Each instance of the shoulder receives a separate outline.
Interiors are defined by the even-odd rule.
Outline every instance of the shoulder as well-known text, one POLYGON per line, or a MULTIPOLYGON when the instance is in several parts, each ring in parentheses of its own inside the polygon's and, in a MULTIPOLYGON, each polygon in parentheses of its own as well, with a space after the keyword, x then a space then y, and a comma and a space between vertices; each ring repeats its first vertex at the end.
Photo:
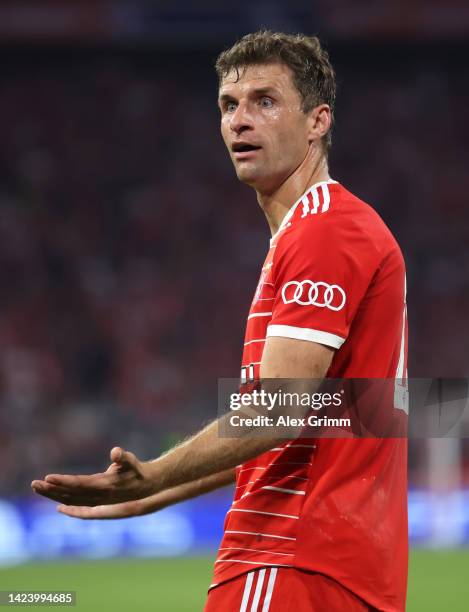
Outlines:
POLYGON ((305 248, 309 250, 321 248, 329 250, 338 247, 351 251, 366 251, 369 255, 374 254, 377 259, 382 259, 394 251, 401 253, 398 245, 390 230, 375 209, 336 182, 318 184, 304 195, 296 207, 289 221, 277 240, 279 251, 286 249, 300 250, 305 248))

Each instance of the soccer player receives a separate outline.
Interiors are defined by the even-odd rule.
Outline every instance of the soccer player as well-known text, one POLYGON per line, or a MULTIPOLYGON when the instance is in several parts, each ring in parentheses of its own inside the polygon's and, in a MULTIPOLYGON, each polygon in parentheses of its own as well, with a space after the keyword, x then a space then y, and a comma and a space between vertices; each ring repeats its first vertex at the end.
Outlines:
MULTIPOLYGON (((396 412, 406 412, 399 399, 399 380, 406 377, 405 267, 398 245, 376 212, 329 176, 328 155, 336 87, 334 71, 318 38, 261 31, 245 36, 217 58, 222 135, 239 179, 253 188, 273 234, 247 320, 241 375, 242 383, 261 379, 396 378, 396 412)), ((336 612, 371 610, 397 612, 405 609, 407 567, 406 440, 402 438, 328 438, 284 440, 264 437, 222 438, 216 421, 197 434, 152 462, 140 462, 133 454, 118 447, 111 450, 111 464, 106 472, 88 476, 50 475, 31 484, 35 492, 60 502, 59 511, 80 518, 113 518, 143 514, 211 490, 236 480, 234 502, 229 510, 205 611, 336 612)))

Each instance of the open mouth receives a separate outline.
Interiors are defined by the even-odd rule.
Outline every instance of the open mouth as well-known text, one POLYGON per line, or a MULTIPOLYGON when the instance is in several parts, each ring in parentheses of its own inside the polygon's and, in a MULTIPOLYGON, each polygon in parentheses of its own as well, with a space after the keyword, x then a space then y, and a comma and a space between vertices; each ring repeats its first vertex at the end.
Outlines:
POLYGON ((235 154, 237 157, 240 154, 253 152, 258 150, 262 147, 247 143, 234 143, 232 146, 232 150, 235 154))

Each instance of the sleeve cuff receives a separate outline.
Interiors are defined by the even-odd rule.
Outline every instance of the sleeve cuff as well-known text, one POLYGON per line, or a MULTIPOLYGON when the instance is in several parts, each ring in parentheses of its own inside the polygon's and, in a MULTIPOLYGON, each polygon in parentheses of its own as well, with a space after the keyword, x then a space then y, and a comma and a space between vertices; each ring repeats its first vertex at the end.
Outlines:
POLYGON ((269 325, 267 328, 267 337, 275 336, 278 337, 283 337, 320 343, 333 348, 339 349, 345 341, 345 338, 331 333, 312 329, 295 327, 287 325, 269 325))

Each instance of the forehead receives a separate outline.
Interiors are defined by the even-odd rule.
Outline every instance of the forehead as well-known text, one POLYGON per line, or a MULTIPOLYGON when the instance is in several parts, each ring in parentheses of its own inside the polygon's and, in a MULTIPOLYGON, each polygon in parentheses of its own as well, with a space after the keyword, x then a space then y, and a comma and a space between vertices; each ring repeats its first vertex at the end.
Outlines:
POLYGON ((231 70, 221 81, 219 89, 219 96, 226 95, 242 95, 248 93, 252 90, 261 89, 275 89, 287 96, 289 92, 296 92, 293 82, 291 70, 285 64, 279 63, 269 63, 267 64, 256 64, 231 70))

